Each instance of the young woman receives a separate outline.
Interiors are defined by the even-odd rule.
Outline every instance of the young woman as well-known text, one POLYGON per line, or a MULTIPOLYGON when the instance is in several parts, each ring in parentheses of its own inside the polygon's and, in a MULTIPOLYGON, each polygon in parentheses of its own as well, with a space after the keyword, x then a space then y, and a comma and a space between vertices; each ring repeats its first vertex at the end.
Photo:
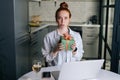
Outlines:
POLYGON ((42 50, 42 52, 44 56, 46 59, 46 60, 49 64, 50 65, 60 65, 64 63, 65 62, 70 62, 77 61, 81 60, 82 57, 84 52, 83 50, 83 46, 82 41, 80 34, 74 31, 73 31, 69 28, 69 24, 71 19, 71 13, 66 2, 62 2, 60 5, 60 8, 58 8, 55 15, 56 21, 58 25, 58 28, 55 30, 47 34, 44 38, 44 44, 42 50), (62 44, 60 40, 61 36, 65 36, 63 35, 67 34, 71 35, 74 40, 74 42, 70 47, 73 49, 71 50, 65 50, 65 46, 62 44))

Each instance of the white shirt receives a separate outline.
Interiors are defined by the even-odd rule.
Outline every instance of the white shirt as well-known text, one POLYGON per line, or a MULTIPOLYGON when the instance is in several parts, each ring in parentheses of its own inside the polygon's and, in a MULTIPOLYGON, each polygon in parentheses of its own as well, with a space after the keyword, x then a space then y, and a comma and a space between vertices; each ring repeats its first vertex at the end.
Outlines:
POLYGON ((60 35, 59 35, 57 30, 55 30, 49 33, 44 37, 44 41, 43 45, 42 50, 43 55, 46 57, 46 61, 50 63, 52 61, 56 62, 55 63, 55 65, 60 65, 64 63, 64 62, 68 62, 77 61, 81 60, 82 57, 84 52, 83 50, 83 46, 81 37, 79 33, 71 30, 72 29, 68 29, 71 31, 69 32, 70 34, 73 38, 76 44, 77 50, 75 55, 72 54, 72 51, 68 51, 64 50, 58 52, 57 56, 55 58, 52 54, 53 50, 55 49, 60 39, 60 35))

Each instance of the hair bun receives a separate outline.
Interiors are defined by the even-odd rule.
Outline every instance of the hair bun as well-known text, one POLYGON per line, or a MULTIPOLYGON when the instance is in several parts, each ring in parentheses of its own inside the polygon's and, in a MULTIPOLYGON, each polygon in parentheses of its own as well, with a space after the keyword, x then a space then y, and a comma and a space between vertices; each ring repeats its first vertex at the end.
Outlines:
POLYGON ((60 8, 68 8, 68 4, 66 2, 62 2, 60 5, 60 8))

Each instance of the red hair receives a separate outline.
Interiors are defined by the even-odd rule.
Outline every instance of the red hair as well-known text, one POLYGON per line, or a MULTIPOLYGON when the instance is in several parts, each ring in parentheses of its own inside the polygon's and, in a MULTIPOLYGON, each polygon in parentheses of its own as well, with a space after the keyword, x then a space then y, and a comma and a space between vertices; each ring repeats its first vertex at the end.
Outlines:
POLYGON ((66 2, 62 2, 60 5, 60 6, 57 10, 55 14, 56 21, 57 19, 58 13, 61 11, 67 11, 69 14, 70 19, 71 17, 71 13, 69 9, 68 8, 68 4, 66 2))

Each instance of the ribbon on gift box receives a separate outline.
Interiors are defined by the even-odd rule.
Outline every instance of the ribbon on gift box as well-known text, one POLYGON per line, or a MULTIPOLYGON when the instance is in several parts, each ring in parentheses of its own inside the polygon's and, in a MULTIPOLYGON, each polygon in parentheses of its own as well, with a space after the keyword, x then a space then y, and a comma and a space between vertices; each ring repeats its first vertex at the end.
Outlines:
POLYGON ((74 44, 74 40, 71 35, 65 35, 61 37, 61 41, 65 48, 65 50, 72 50, 71 45, 74 44))

